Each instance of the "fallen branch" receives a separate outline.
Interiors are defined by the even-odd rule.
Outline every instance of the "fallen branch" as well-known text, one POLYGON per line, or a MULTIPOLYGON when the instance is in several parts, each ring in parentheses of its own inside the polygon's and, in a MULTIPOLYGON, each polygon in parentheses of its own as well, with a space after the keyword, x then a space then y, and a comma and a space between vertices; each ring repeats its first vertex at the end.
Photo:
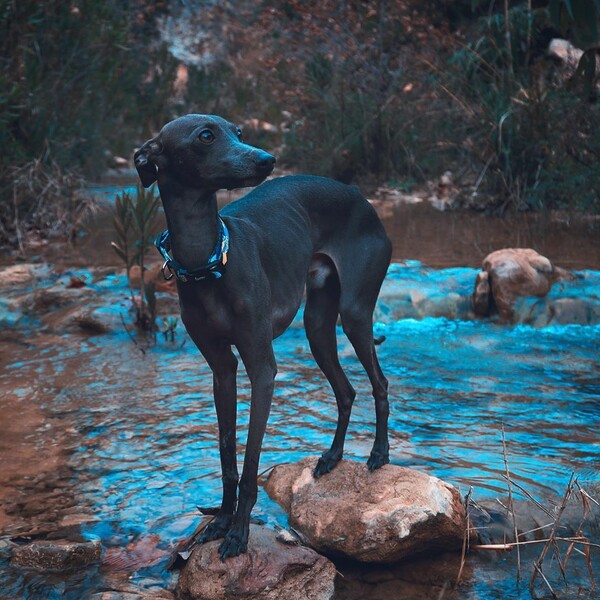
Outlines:
POLYGON ((470 548, 474 550, 510 550, 522 546, 538 544, 547 544, 553 540, 571 543, 577 543, 589 547, 600 548, 600 544, 589 542, 585 536, 574 536, 572 537, 561 537, 547 538, 538 540, 534 540, 493 544, 481 544, 471 545, 470 548))

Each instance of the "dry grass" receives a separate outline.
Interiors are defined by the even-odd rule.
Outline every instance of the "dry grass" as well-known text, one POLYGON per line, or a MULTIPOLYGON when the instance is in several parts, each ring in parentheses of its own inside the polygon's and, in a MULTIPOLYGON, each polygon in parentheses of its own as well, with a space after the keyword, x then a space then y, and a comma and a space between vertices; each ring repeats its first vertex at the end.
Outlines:
POLYGON ((44 239, 62 237, 73 240, 85 217, 96 209, 97 204, 92 195, 85 192, 83 179, 77 171, 65 171, 54 161, 44 163, 41 159, 35 159, 21 166, 9 168, 2 178, 3 186, 0 190, 0 244, 8 244, 17 248, 23 256, 26 251, 27 241, 36 236, 44 239))
POLYGON ((592 551, 600 548, 600 544, 591 542, 584 532, 584 526, 591 514, 592 504, 600 505, 579 483, 573 472, 570 477, 559 504, 554 506, 547 506, 540 502, 526 489, 516 481, 509 467, 508 454, 504 428, 502 428, 502 450, 505 472, 503 476, 507 484, 508 497, 506 502, 498 501, 506 511, 507 517, 511 519, 514 540, 501 543, 479 544, 469 544, 469 540, 474 529, 471 524, 468 516, 473 508, 481 510, 472 499, 472 488, 465 497, 467 520, 460 567, 456 584, 460 583, 467 555, 469 550, 502 552, 516 550, 517 556, 517 580, 521 581, 523 564, 521 550, 527 547, 542 546, 540 553, 531 564, 531 573, 529 581, 529 591, 533 599, 539 596, 537 590, 541 582, 554 599, 558 599, 559 595, 550 582, 556 578, 556 568, 561 580, 565 586, 569 586, 569 562, 575 554, 584 558, 589 578, 589 589, 597 590, 592 563, 592 551), (514 500, 517 493, 548 517, 548 521, 543 525, 534 529, 519 532, 514 500), (581 507, 582 515, 574 535, 562 535, 566 527, 563 522, 567 507, 577 501, 581 507), (541 539, 529 540, 525 538, 532 534, 542 535, 541 539))

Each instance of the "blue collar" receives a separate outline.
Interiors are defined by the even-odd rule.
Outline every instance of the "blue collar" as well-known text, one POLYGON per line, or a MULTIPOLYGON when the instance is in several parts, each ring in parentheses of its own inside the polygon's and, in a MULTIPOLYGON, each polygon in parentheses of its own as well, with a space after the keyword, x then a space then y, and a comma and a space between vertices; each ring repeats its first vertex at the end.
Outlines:
POLYGON ((229 247, 229 232, 223 220, 219 216, 219 237, 216 245, 206 265, 197 268, 193 270, 187 270, 177 261, 168 254, 171 248, 168 229, 164 230, 156 239, 154 244, 164 259, 165 261, 162 268, 163 275, 167 281, 174 276, 181 282, 194 281, 199 281, 207 279, 218 279, 222 277, 225 272, 225 267, 227 260, 227 254, 229 247))

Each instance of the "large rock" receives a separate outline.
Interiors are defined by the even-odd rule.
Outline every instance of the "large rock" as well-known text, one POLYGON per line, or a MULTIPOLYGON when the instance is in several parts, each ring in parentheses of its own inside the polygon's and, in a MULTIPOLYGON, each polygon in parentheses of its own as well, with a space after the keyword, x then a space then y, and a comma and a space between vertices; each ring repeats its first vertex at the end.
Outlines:
POLYGON ((466 519, 464 507, 457 489, 439 479, 409 468, 387 465, 370 473, 365 464, 343 459, 332 472, 316 480, 312 475, 317 459, 308 458, 297 463, 280 465, 274 468, 265 485, 267 493, 289 513, 290 524, 306 538, 307 543, 319 551, 336 556, 342 556, 364 562, 392 563, 409 556, 427 552, 438 552, 461 547, 465 531, 466 519))
MULTIPOLYGON (((564 84, 573 79, 581 63, 580 62, 584 54, 584 50, 578 48, 566 39, 556 38, 551 40, 547 50, 547 54, 554 62, 558 68, 554 78, 554 84, 564 84)), ((600 66, 596 60, 596 78, 600 75, 600 66)), ((595 85, 599 88, 600 82, 596 79, 595 85)))
POLYGON ((278 541, 276 532, 269 528, 251 524, 247 553, 221 561, 218 552, 220 541, 199 545, 195 548, 182 571, 177 586, 177 597, 186 600, 224 600, 228 599, 243 600, 278 600, 282 599, 307 600, 330 600, 334 593, 335 565, 306 546, 288 545, 278 541))
POLYGON ((525 297, 534 297, 541 298, 547 295, 553 285, 557 280, 570 277, 569 273, 553 265, 550 260, 531 249, 514 248, 498 250, 490 254, 484 259, 481 272, 477 274, 473 296, 473 306, 476 316, 489 316, 495 312, 499 314, 501 321, 511 322, 515 319, 514 305, 518 298, 525 297))

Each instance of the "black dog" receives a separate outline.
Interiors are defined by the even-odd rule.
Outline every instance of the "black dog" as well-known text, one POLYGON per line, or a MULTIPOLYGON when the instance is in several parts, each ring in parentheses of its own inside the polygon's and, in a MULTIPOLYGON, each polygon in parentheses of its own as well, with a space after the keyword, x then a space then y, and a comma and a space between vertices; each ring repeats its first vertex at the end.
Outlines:
POLYGON ((305 326, 312 353, 335 392, 339 416, 333 444, 319 460, 314 472, 316 478, 332 470, 341 458, 355 392, 339 364, 335 326, 338 317, 371 381, 375 400, 376 436, 368 464, 371 471, 389 462, 387 382, 377 361, 371 322, 375 303, 390 261, 391 244, 376 213, 357 189, 323 177, 291 176, 270 180, 218 212, 215 190, 259 185, 272 171, 276 158, 241 141, 241 130, 220 117, 193 114, 173 120, 135 153, 135 164, 144 187, 157 180, 169 228, 157 243, 165 258, 164 271, 176 276, 183 324, 213 371, 214 397, 218 421, 223 490, 221 509, 202 535, 200 542, 225 537, 220 547, 221 559, 246 552, 251 511, 257 499, 257 473, 261 447, 271 405, 276 367, 271 341, 286 329, 297 312, 306 287, 305 326), (241 481, 236 466, 236 359, 231 346, 236 347, 249 375, 252 389, 249 431, 241 481), (239 502, 236 497, 239 479, 239 502))

